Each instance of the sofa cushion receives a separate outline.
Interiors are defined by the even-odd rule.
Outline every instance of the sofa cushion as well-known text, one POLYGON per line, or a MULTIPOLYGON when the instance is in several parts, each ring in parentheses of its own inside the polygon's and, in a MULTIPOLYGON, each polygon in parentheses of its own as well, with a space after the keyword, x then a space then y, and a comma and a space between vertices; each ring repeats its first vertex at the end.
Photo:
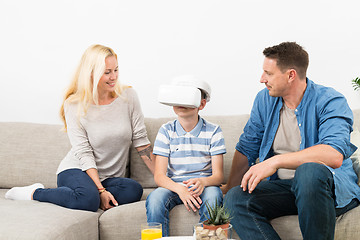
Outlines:
MULTIPOLYGON (((358 216, 360 215, 360 208, 359 206, 338 217, 336 221, 335 235, 335 239, 339 240, 348 239, 358 239, 359 237, 360 226, 357 224, 358 220, 358 216)), ((281 239, 298 240, 303 239, 301 233, 298 221, 298 215, 292 215, 290 216, 286 216, 277 218, 272 220, 271 223, 274 228, 280 236, 281 239)))
POLYGON ((335 238, 333 238, 337 240, 350 239, 359 239, 360 227, 359 221, 360 211, 360 206, 357 207, 345 213, 337 218, 335 232, 335 238))
POLYGON ((353 131, 351 134, 351 142, 358 147, 357 151, 351 156, 351 158, 353 162, 353 167, 358 177, 358 184, 360 187, 360 109, 355 109, 357 110, 353 110, 354 118, 354 122, 353 131))
MULTIPOLYGON (((146 213, 145 201, 141 201, 139 202, 123 205, 111 209, 104 212, 99 219, 99 227, 100 235, 102 240, 121 239, 132 240, 136 240, 140 239, 141 231, 141 224, 147 222, 146 213)), ((198 213, 190 212, 186 211, 184 205, 178 205, 173 208, 170 213, 170 223, 169 227, 170 231, 170 236, 188 236, 193 234, 193 226, 199 222, 199 217, 198 213)))
POLYGON ((36 182, 41 182, 47 187, 56 187, 56 171, 60 162, 70 149, 70 144, 66 133, 61 130, 61 125, 55 125, 28 123, 6 123, 4 122, 0 124, 0 144, 1 148, 0 155, 0 188, 10 188, 16 186, 23 186, 32 184, 36 182))
MULTIPOLYGON (((137 151, 134 147, 131 147, 130 158, 131 156, 130 164, 129 169, 130 167, 130 177, 137 181, 141 184, 143 188, 153 188, 157 186, 154 180, 153 175, 147 167, 139 155, 137 151)), ((174 118, 145 118, 144 121, 146 126, 147 132, 148 137, 152 145, 153 146, 157 133, 161 125, 173 119, 174 118)))
MULTIPOLYGON (((145 201, 141 201, 135 203, 123 205, 109 210, 103 213, 99 219, 100 225, 100 235, 102 240, 111 239, 117 239, 138 240, 140 237, 140 224, 146 222, 146 214, 145 201)), ((193 226, 199 221, 199 217, 197 213, 190 212, 186 211, 184 205, 178 205, 172 209, 169 216, 170 220, 170 236, 188 236, 193 234, 193 226)), ((337 218, 335 233, 335 239, 339 240, 346 239, 358 239, 358 235, 360 231, 360 224, 355 224, 358 220, 358 217, 360 213, 360 206, 353 209, 337 218)), ((295 240, 303 239, 300 230, 297 215, 291 215, 277 218, 270 221, 272 225, 282 239, 295 240)), ((235 232, 233 237, 238 240, 238 237, 235 232)))
POLYGON ((296 215, 291 215, 289 216, 285 216, 281 217, 271 220, 271 224, 279 235, 281 239, 294 240, 303 240, 299 225, 298 216, 296 215))
POLYGON ((245 126, 249 118, 249 114, 242 114, 244 115, 228 116, 213 116, 203 117, 208 121, 217 124, 221 127, 225 141, 226 148, 227 152, 224 156, 224 183, 226 183, 229 176, 232 162, 235 150, 235 147, 238 142, 239 138, 242 133, 245 126))
POLYGON ((73 210, 65 208, 49 203, 43 203, 36 201, 19 201, 4 199, 6 189, 0 189, 0 211, 1 215, 0 222, 0 239, 14 239, 23 240, 28 239, 49 240, 49 239, 58 240, 98 239, 98 218, 102 211, 100 210, 96 213, 87 211, 73 210))
POLYGON ((141 201, 137 202, 123 205, 110 209, 106 211, 100 216, 99 221, 99 233, 101 237, 101 240, 124 239, 129 240, 137 240, 141 238, 141 224, 147 222, 146 214, 145 201, 141 201))
POLYGON ((354 131, 351 135, 351 142, 358 147, 358 148, 355 153, 353 153, 352 157, 351 155, 351 159, 353 163, 353 167, 356 173, 357 173, 358 179, 358 183, 360 187, 360 133, 359 129, 354 129, 354 131))

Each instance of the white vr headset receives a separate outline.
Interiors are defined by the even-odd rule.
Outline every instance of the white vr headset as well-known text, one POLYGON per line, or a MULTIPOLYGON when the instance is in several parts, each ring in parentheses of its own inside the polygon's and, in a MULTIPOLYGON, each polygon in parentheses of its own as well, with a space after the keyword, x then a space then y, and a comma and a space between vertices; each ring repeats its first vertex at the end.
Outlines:
POLYGON ((206 82, 199 80, 192 76, 183 76, 177 78, 169 85, 161 85, 159 89, 158 100, 160 103, 171 106, 179 106, 191 108, 197 108, 200 106, 201 98, 201 89, 205 94, 206 102, 210 101, 211 88, 206 82))
POLYGON ((163 104, 171 106, 181 106, 191 108, 196 108, 200 106, 201 98, 201 91, 195 87, 187 86, 164 85, 160 86, 159 91, 158 101, 163 104))

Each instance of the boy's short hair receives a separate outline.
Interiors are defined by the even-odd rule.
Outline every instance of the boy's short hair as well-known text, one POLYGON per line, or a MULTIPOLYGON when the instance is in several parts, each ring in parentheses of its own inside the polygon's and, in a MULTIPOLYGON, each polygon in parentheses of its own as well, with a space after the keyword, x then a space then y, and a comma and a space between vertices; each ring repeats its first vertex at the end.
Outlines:
POLYGON ((206 99, 207 95, 206 94, 203 90, 199 89, 201 93, 201 99, 206 99))

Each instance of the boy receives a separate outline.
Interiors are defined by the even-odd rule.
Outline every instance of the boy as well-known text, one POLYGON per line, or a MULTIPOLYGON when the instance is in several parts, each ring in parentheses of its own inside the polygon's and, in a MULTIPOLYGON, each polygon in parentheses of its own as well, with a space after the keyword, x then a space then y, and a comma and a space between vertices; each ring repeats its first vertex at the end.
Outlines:
POLYGON ((177 205, 184 204, 187 210, 195 212, 199 211, 200 217, 200 222, 205 221, 208 215, 205 204, 207 202, 212 206, 216 201, 221 204, 223 195, 219 187, 223 180, 223 156, 226 152, 224 140, 220 126, 208 122, 199 116, 198 112, 204 108, 206 104, 210 99, 210 86, 205 82, 197 79, 191 76, 184 76, 174 80, 173 85, 168 86, 162 91, 160 87, 159 101, 164 104, 171 105, 177 116, 176 120, 168 122, 161 127, 155 140, 153 153, 156 155, 156 160, 154 178, 156 183, 159 187, 148 196, 146 203, 148 222, 161 222, 163 229, 163 236, 169 236, 169 211, 177 205))

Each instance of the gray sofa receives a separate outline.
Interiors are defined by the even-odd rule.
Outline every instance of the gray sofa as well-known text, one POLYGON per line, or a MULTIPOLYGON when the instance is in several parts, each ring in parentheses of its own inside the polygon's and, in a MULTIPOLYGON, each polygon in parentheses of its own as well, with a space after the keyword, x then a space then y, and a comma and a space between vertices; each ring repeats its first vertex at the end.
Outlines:
MULTIPOLYGON (((152 175, 133 148, 131 152, 131 158, 128 165, 128 173, 130 177, 138 181, 143 186, 144 190, 142 201, 116 207, 104 212, 100 210, 93 212, 66 209, 52 204, 33 201, 16 201, 4 199, 5 191, 14 186, 25 186, 39 181, 49 188, 56 187, 56 177, 55 173, 59 163, 69 150, 70 146, 66 133, 61 131, 61 125, 54 125, 27 123, 2 122, 0 128, 0 239, 36 239, 40 240, 59 239, 102 239, 131 240, 140 239, 140 224, 146 222, 145 198, 156 187, 152 175)), ((239 115, 237 116, 213 116, 205 117, 208 121, 220 124, 224 133, 227 150, 224 160, 225 182, 229 174, 235 145, 248 119, 248 115, 239 115)), ((197 214, 187 212, 183 205, 174 208, 170 214, 170 235, 192 235, 193 226, 200 220, 197 214)), ((336 233, 336 239, 358 239, 360 235, 360 226, 359 222, 360 206, 337 218, 336 233)), ((272 224, 283 239, 302 239, 298 225, 297 216, 287 216, 272 220, 272 224)), ((153 142, 159 128, 164 123, 174 118, 146 118, 145 123, 147 127, 149 139, 153 142)), ((359 147, 360 110, 354 111, 355 119, 354 129, 358 131, 354 133, 359 147)))

